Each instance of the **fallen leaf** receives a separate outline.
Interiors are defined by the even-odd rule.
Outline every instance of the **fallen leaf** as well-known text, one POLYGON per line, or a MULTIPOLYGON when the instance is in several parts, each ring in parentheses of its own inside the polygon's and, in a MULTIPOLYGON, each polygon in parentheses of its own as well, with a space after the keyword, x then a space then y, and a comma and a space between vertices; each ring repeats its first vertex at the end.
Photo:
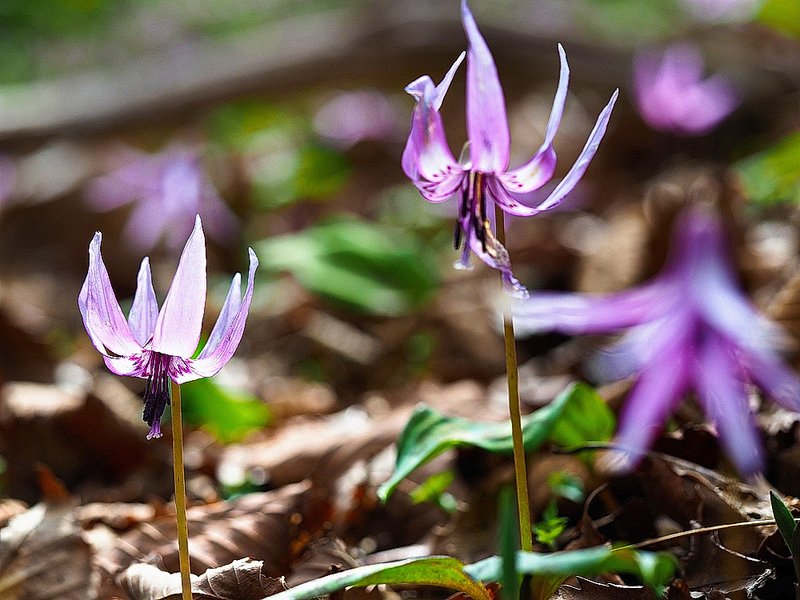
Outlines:
POLYGON ((63 600, 84 600, 96 598, 99 578, 92 568, 92 549, 83 538, 71 502, 47 502, 35 505, 27 511, 12 518, 4 528, 0 529, 0 597, 4 600, 50 600, 56 598, 63 600))
POLYGON ((567 585, 561 585, 551 600, 656 600, 656 596, 649 588, 642 586, 632 586, 598 582, 578 577, 577 582, 578 587, 567 585))
MULTIPOLYGON (((286 587, 281 578, 274 578, 263 575, 263 562, 244 557, 222 567, 209 569, 202 576, 193 576, 191 585, 193 600, 257 600, 284 591, 286 587)), ((127 568, 119 578, 120 585, 132 600, 181 600, 181 573, 167 573, 152 565, 137 563, 127 568)))

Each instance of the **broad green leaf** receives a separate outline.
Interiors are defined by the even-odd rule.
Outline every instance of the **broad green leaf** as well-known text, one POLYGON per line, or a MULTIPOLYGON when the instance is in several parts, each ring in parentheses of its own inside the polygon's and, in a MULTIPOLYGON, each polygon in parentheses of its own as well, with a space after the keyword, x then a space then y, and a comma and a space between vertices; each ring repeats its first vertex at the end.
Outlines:
POLYGON ((258 244, 256 250, 266 270, 289 272, 308 290, 336 304, 361 313, 388 315, 398 315, 410 312, 432 297, 438 285, 436 267, 422 245, 406 232, 393 228, 352 218, 342 218, 322 223, 298 233, 269 239, 258 244))
POLYGON ((576 387, 570 400, 565 406, 550 435, 551 441, 562 447, 568 448, 577 447, 590 442, 607 441, 613 437, 616 425, 615 416, 604 400, 595 389, 587 385, 581 385, 576 387))
POLYGON ((795 133, 780 141, 773 147, 739 161, 734 166, 742 182, 746 195, 754 202, 767 205, 779 202, 791 202, 800 203, 800 133, 795 133))
POLYGON ((376 584, 403 585, 427 585, 447 588, 464 592, 476 600, 491 600, 491 596, 485 588, 464 573, 464 564, 455 558, 443 556, 433 556, 424 558, 410 559, 359 567, 330 575, 311 581, 277 594, 270 596, 268 600, 309 600, 352 586, 362 587, 376 584))
POLYGON ((263 401, 248 393, 218 385, 213 378, 198 380, 182 385, 183 412, 186 422, 206 429, 222 443, 240 442, 248 433, 266 426, 270 420, 270 412, 268 407, 263 401))
MULTIPOLYGON (((671 578, 677 565, 675 558, 668 554, 639 551, 629 548, 614 549, 606 546, 592 548, 546 554, 523 552, 517 554, 517 573, 539 576, 560 576, 552 580, 553 593, 563 579, 575 575, 587 577, 609 572, 635 574, 648 586, 659 592, 671 578)), ((497 555, 466 566, 463 571, 480 582, 498 581, 502 575, 502 561, 497 555)))
POLYGON ((770 500, 775 521, 781 534, 793 556, 795 556, 800 548, 798 548, 798 526, 790 511, 777 494, 770 490, 770 500))
MULTIPOLYGON (((393 474, 378 490, 378 496, 385 502, 399 483, 414 470, 450 448, 461 446, 475 446, 491 452, 511 454, 513 450, 510 422, 490 423, 475 421, 464 418, 446 416, 422 404, 416 408, 397 443, 397 457, 393 474)), ((574 402, 578 401, 592 389, 584 384, 577 383, 569 386, 549 404, 522 418, 524 448, 529 452, 534 450, 547 440, 564 411, 574 402)))

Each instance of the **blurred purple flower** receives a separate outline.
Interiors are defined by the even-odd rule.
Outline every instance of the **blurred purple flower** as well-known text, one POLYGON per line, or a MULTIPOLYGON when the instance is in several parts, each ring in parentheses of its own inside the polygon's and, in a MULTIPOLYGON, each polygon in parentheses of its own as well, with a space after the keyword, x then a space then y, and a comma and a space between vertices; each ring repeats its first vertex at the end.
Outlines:
POLYGON ((637 55, 634 62, 634 77, 635 99, 641 116, 650 127, 656 130, 683 135, 703 135, 712 129, 735 109, 740 103, 739 98, 731 84, 722 76, 718 74, 702 80, 704 63, 701 53, 691 45, 679 44, 667 48, 661 56, 650 53, 637 55))
POLYGON ((327 139, 337 146, 347 149, 364 140, 394 140, 399 132, 395 107, 385 95, 373 90, 360 90, 339 94, 327 102, 319 109, 314 118, 314 127, 318 134, 327 139))
POLYGON ((617 96, 616 91, 601 113, 581 153, 567 174, 548 196, 535 206, 525 205, 519 197, 543 186, 552 176, 557 165, 553 142, 562 114, 568 86, 569 72, 563 47, 558 46, 561 67, 559 83, 543 143, 532 158, 522 166, 509 170, 510 140, 504 97, 492 55, 473 18, 466 1, 461 2, 462 21, 468 39, 467 62, 467 99, 468 158, 462 165, 455 160, 447 144, 439 110, 456 70, 464 58, 463 52, 437 86, 426 74, 404 88, 417 102, 412 115, 412 126, 402 158, 402 168, 426 200, 439 203, 459 193, 460 201, 454 241, 457 249, 464 242, 461 258, 455 266, 469 269, 470 250, 492 268, 500 270, 507 289, 521 297, 528 293, 513 275, 507 250, 496 238, 493 230, 494 204, 511 215, 532 216, 557 206, 575 186, 587 168, 604 134, 617 96))
POLYGON ((106 175, 96 178, 90 185, 87 192, 87 202, 96 211, 110 211, 128 203, 135 203, 124 233, 127 240, 139 250, 147 250, 155 246, 163 235, 169 248, 178 249, 192 230, 195 215, 200 214, 206 219, 209 237, 222 244, 230 243, 239 224, 203 171, 198 153, 185 147, 170 147, 157 154, 148 154, 127 148, 120 153, 125 164, 106 175))
POLYGON ((152 284, 149 259, 144 257, 139 271, 136 292, 127 322, 114 293, 101 254, 102 233, 97 232, 89 245, 89 269, 78 298, 78 303, 85 327, 94 345, 103 356, 107 367, 117 375, 147 378, 143 418, 151 428, 147 438, 161 437, 160 419, 170 399, 170 379, 178 384, 214 375, 230 360, 241 340, 253 293, 254 274, 259 262, 251 248, 247 289, 242 299, 240 273, 234 276, 220 314, 205 346, 196 358, 192 358, 200 338, 206 294, 206 270, 205 241, 200 218, 196 216, 194 228, 183 250, 172 284, 160 312, 152 284))
POLYGON ((616 443, 629 450, 622 464, 629 467, 637 463, 683 396, 692 388, 710 419, 715 423, 722 445, 742 474, 750 475, 763 469, 760 441, 749 410, 747 384, 753 382, 783 407, 800 412, 800 379, 783 364, 776 348, 781 332, 757 312, 740 289, 727 250, 726 238, 717 216, 697 207, 683 215, 673 235, 672 253, 662 273, 647 284, 631 290, 601 297, 564 293, 539 293, 513 306, 514 319, 521 333, 555 330, 571 334, 595 334, 629 330, 610 351, 599 358, 600 369, 615 379, 637 374, 637 380, 622 413, 616 443))

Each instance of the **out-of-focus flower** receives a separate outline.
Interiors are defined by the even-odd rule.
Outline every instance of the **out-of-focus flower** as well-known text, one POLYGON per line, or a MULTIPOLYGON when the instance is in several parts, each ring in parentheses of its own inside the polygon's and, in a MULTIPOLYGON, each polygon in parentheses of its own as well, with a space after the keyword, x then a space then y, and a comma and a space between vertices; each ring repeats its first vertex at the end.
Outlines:
POLYGON ((319 109, 314 118, 314 127, 317 133, 339 147, 346 149, 366 140, 394 140, 399 133, 397 113, 391 100, 379 92, 372 90, 360 90, 339 94, 327 102, 319 109))
POLYGON ((109 211, 129 203, 135 203, 125 230, 125 238, 140 251, 154 247, 163 235, 169 247, 178 249, 192 230, 195 215, 199 214, 205 218, 209 236, 221 244, 230 243, 238 226, 237 220, 204 173, 198 153, 191 149, 177 146, 168 148, 157 154, 147 154, 128 148, 119 153, 124 164, 106 175, 96 178, 87 189, 87 201, 94 210, 109 211))
POLYGON ((666 49, 661 56, 646 52, 636 57, 634 63, 634 83, 636 103, 641 116, 649 126, 655 130, 690 136, 706 134, 732 112, 740 103, 738 95, 730 83, 721 75, 717 74, 702 80, 704 61, 698 49, 686 44, 677 44, 666 49))
POLYGON ((242 299, 240 273, 234 276, 220 314, 203 349, 196 358, 192 358, 200 338, 206 294, 206 270, 205 241, 200 218, 196 216, 194 228, 184 248, 172 283, 160 312, 152 284, 149 259, 144 257, 139 271, 135 295, 127 322, 115 296, 101 253, 102 234, 97 232, 89 245, 89 269, 77 301, 85 327, 94 345, 103 356, 107 367, 116 374, 147 379, 143 418, 151 428, 147 439, 161 436, 160 419, 170 399, 170 380, 179 384, 216 374, 232 357, 241 340, 253 293, 254 275, 258 262, 254 252, 249 250, 249 271, 247 289, 242 299))
POLYGON ((745 21, 752 18, 761 0, 682 0, 683 5, 696 19, 706 22, 735 21, 745 21))
POLYGON ((426 74, 408 85, 406 90, 417 102, 412 115, 412 126, 402 158, 402 168, 427 201, 442 202, 457 194, 460 198, 454 243, 457 249, 464 242, 462 254, 456 267, 469 268, 470 250, 490 266, 501 271, 506 288, 522 297, 528 293, 513 275, 507 250, 495 237, 493 221, 495 204, 511 215, 532 216, 557 206, 575 186, 587 168, 604 134, 617 96, 617 91, 601 113, 581 153, 567 174, 548 196, 535 206, 524 205, 519 196, 540 188, 551 178, 556 168, 556 157, 553 140, 561 119, 568 86, 569 70, 563 48, 559 45, 561 68, 559 83, 543 143, 533 157, 522 166, 509 170, 510 140, 504 97, 492 55, 473 18, 466 1, 461 2, 462 21, 468 39, 466 112, 469 143, 466 162, 457 163, 447 144, 439 109, 457 68, 465 55, 459 57, 438 86, 426 74))
POLYGON ((695 208, 682 216, 674 234, 671 255, 662 273, 644 286, 608 296, 589 296, 565 293, 538 293, 514 306, 514 321, 522 333, 556 330, 572 334, 593 334, 630 330, 599 361, 600 368, 615 379, 637 374, 637 380, 622 413, 617 443, 631 452, 624 455, 627 466, 633 466, 653 440, 671 412, 689 390, 694 390, 708 417, 715 423, 722 445, 742 474, 749 475, 762 470, 759 438, 750 415, 747 388, 751 382, 784 407, 800 412, 800 379, 783 364, 776 348, 781 332, 758 313, 739 288, 728 254, 725 235, 717 217, 705 209, 695 208))

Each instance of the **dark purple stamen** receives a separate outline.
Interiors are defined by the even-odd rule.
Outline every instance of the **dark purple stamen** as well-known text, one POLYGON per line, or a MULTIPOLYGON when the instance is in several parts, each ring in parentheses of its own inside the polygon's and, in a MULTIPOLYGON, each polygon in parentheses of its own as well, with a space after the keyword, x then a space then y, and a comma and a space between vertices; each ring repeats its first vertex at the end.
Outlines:
POLYGON ((150 362, 150 370, 143 398, 144 404, 143 419, 151 428, 147 436, 148 439, 156 438, 161 436, 160 421, 166 407, 170 402, 170 379, 168 372, 170 357, 153 351, 150 362))

